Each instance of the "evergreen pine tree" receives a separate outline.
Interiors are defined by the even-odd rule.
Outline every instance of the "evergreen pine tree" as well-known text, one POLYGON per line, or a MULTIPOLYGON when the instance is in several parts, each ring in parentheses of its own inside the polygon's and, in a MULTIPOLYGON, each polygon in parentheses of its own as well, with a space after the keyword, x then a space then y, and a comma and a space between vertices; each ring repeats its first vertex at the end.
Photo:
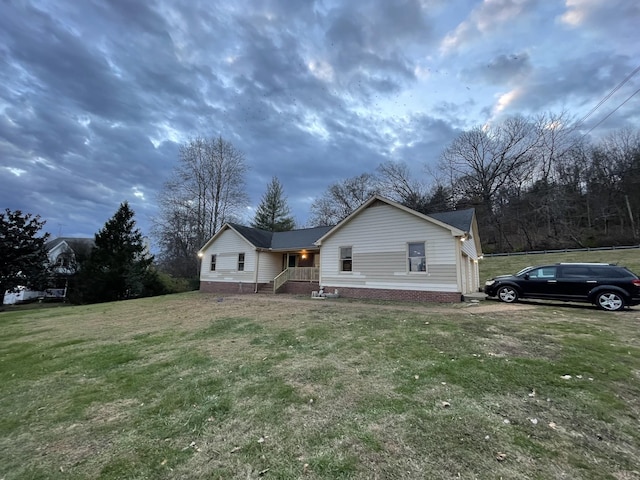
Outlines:
POLYGON ((282 186, 277 177, 273 177, 258 207, 253 221, 251 225, 255 228, 275 232, 292 230, 295 226, 295 222, 290 212, 282 186))
POLYGON ((5 291, 10 290, 22 285, 40 290, 44 287, 47 277, 48 258, 45 243, 48 238, 49 234, 39 235, 44 223, 38 215, 24 214, 20 210, 12 211, 6 209, 0 216, 0 306, 2 305, 5 291))
POLYGON ((141 233, 135 227, 134 212, 130 208, 127 202, 123 202, 115 214, 95 236, 95 246, 88 260, 81 270, 82 282, 82 301, 86 303, 103 302, 148 295, 153 292, 148 291, 149 286, 157 284, 157 274, 151 267, 154 258, 148 252, 141 233))

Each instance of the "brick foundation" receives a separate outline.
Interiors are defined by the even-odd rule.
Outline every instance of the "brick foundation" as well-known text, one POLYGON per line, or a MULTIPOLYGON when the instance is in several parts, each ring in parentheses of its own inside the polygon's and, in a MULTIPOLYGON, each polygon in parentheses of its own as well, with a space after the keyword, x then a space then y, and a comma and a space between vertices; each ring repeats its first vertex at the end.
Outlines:
POLYGON ((458 292, 446 292, 424 291, 380 289, 362 288, 357 288, 324 286, 325 293, 333 293, 336 288, 338 290, 340 297, 388 300, 399 301, 422 302, 453 303, 457 303, 462 301, 462 295, 458 292))
POLYGON ((245 294, 254 293, 256 285, 253 283, 231 282, 223 282, 201 281, 200 284, 200 291, 208 293, 231 294, 245 294))
POLYGON ((280 288, 277 293, 291 294, 298 295, 306 295, 311 296, 312 291, 319 291, 320 287, 317 282, 303 282, 289 281, 280 288))
MULTIPOLYGON (((458 292, 443 292, 360 288, 323 286, 325 293, 333 293, 337 288, 340 297, 349 298, 376 299, 385 300, 419 302, 454 303, 463 301, 463 296, 458 292)), ((255 292, 255 283, 219 282, 201 281, 200 286, 200 291, 209 293, 228 294, 250 294, 255 292)), ((319 284, 314 282, 299 282, 289 281, 279 289, 278 294, 305 295, 311 296, 311 292, 320 290, 319 284)))

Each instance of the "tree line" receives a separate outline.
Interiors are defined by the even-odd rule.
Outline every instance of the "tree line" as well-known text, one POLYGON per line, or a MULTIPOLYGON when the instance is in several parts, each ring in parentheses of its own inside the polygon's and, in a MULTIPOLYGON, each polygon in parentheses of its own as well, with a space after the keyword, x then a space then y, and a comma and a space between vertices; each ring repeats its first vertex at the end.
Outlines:
MULTIPOLYGON (((420 175, 405 162, 386 161, 367 172, 331 184, 311 205, 308 226, 334 225, 351 213, 373 194, 381 194, 424 214, 472 207, 476 209, 484 252, 505 252, 557 248, 606 246, 637 243, 640 235, 640 133, 623 129, 595 142, 589 142, 579 131, 580 124, 572 121, 564 111, 559 114, 548 113, 532 117, 514 116, 499 122, 477 126, 461 133, 441 152, 437 166, 424 166, 420 175)), ((244 177, 248 169, 243 154, 222 138, 208 140, 199 138, 187 143, 180 151, 179 166, 159 196, 160 214, 154 225, 154 234, 160 245, 159 260, 164 269, 178 276, 197 276, 197 250, 227 221, 239 222, 247 202, 244 177)), ((283 187, 275 176, 266 189, 251 225, 273 231, 296 228, 283 187)))
POLYGON ((589 142, 567 118, 566 114, 556 115, 547 114, 531 118, 512 117, 495 124, 480 126, 461 133, 443 151, 436 167, 427 170, 428 181, 413 174, 406 163, 386 162, 378 166, 374 173, 367 173, 333 184, 311 206, 311 224, 335 224, 374 193, 380 193, 424 214, 475 207, 483 249, 486 253, 637 244, 640 236, 640 132, 631 130, 619 130, 596 142, 589 142))
POLYGON ((453 208, 476 207, 484 252, 506 252, 560 248, 576 248, 633 244, 638 243, 640 214, 640 136, 637 131, 625 130, 617 131, 596 142, 589 142, 565 116, 544 115, 534 118, 513 117, 499 124, 462 133, 443 151, 440 166, 453 208))
MULTIPOLYGON (((472 207, 476 210, 483 250, 487 253, 560 248, 606 246, 638 243, 640 235, 640 132, 621 129, 598 141, 590 142, 579 132, 580 123, 572 122, 566 113, 548 114, 532 117, 514 116, 498 122, 478 126, 462 132, 442 151, 437 166, 424 166, 420 175, 405 162, 386 161, 367 172, 331 184, 311 205, 309 221, 306 225, 296 225, 282 185, 277 177, 271 178, 250 225, 268 231, 281 231, 306 226, 335 225, 374 194, 381 194, 424 214, 472 207)), ((244 154, 223 138, 197 138, 180 147, 177 167, 158 195, 158 214, 153 222, 152 233, 159 251, 155 259, 145 248, 127 202, 96 236, 96 247, 89 252, 77 278, 78 302, 104 301, 171 291, 163 274, 191 280, 197 287, 199 262, 196 252, 227 222, 241 222, 248 202, 245 177, 248 169, 244 154)), ((0 240, 3 251, 18 255, 18 245, 31 245, 21 262, 8 255, 0 273, 0 292, 12 287, 29 271, 34 281, 43 278, 34 267, 43 256, 42 249, 47 236, 35 237, 43 222, 37 217, 7 210, 0 218, 0 240), (17 230, 25 234, 20 238, 12 238, 8 232, 17 230)))

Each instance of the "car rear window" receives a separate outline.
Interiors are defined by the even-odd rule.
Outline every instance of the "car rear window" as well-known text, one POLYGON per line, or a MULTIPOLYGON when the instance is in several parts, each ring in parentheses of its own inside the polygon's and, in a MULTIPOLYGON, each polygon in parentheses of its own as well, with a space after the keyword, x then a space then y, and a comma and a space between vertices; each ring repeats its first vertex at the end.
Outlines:
POLYGON ((633 275, 628 271, 623 268, 619 267, 584 265, 575 265, 573 266, 566 266, 562 267, 562 272, 561 274, 563 278, 572 278, 576 279, 585 278, 609 278, 614 279, 632 277, 633 275))
POLYGON ((626 278, 632 276, 630 272, 622 268, 610 267, 594 267, 595 275, 604 278, 626 278))

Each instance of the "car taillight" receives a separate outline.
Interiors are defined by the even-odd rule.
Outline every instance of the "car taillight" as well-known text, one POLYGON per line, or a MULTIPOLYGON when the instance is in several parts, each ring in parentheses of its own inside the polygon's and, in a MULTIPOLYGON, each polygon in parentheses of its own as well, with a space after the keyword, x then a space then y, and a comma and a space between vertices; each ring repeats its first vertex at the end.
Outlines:
POLYGON ((632 282, 632 284, 636 287, 640 287, 640 279, 633 279, 632 282))

